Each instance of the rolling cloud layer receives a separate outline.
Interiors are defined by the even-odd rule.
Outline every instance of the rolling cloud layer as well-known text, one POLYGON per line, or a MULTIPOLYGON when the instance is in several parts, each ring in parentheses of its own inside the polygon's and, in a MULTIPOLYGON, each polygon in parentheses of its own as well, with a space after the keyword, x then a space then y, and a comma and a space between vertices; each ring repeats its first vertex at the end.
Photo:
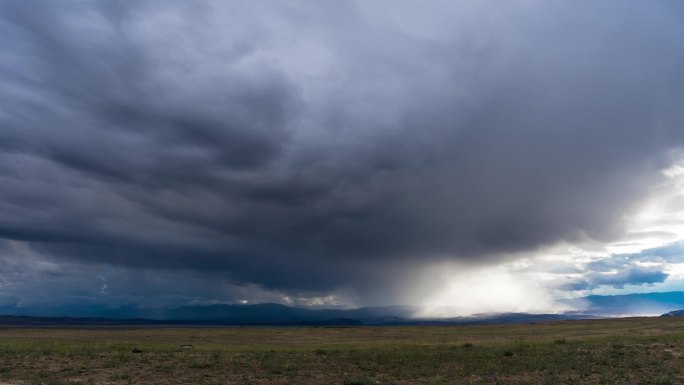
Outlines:
MULTIPOLYGON (((0 1, 0 235, 5 265, 38 272, 43 268, 26 256, 96 277, 91 266, 197 277, 188 291, 210 298, 209 285, 224 281, 235 288, 324 296, 342 287, 370 294, 375 288, 395 285, 418 267, 448 260, 480 265, 559 243, 609 242, 623 235, 626 220, 664 177, 661 171, 680 159, 684 136, 684 8, 679 1, 603 1, 580 4, 571 1, 353 2, 186 2, 141 0, 106 3, 86 1, 0 1)), ((623 270, 624 277, 587 276, 572 286, 620 285, 624 281, 661 282, 668 276, 661 271, 635 268, 623 270)), ((160 279, 160 286, 172 287, 175 279, 160 279)))

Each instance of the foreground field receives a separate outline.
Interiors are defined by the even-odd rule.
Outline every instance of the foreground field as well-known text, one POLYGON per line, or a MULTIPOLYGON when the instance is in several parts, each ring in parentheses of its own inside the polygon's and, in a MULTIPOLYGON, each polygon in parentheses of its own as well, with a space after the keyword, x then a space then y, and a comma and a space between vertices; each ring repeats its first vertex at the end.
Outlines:
POLYGON ((433 327, 286 328, 229 328, 51 329, 0 329, 0 380, 14 384, 338 384, 616 384, 684 384, 684 318, 634 318, 630 319, 555 322, 542 324, 433 327))

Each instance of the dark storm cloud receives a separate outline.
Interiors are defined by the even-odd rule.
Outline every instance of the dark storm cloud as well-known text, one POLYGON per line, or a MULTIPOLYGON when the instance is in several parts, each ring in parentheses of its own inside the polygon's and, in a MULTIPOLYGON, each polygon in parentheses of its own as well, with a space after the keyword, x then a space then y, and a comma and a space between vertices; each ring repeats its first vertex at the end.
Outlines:
POLYGON ((323 293, 341 286, 364 287, 383 284, 385 271, 446 258, 479 262, 561 241, 611 240, 623 233, 624 219, 660 179, 659 171, 675 160, 683 142, 684 56, 682 8, 678 2, 603 1, 586 4, 535 1, 398 4, 394 2, 296 3, 215 2, 199 6, 174 1, 88 2, 20 1, 0 4, 0 238, 29 242, 43 257, 144 269, 199 270, 240 284, 323 293))

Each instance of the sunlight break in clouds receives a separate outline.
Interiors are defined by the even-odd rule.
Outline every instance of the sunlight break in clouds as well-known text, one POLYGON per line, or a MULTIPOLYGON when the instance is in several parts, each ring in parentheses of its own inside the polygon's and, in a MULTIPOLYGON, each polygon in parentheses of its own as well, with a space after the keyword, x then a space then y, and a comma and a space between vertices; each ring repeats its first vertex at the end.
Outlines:
POLYGON ((537 282, 526 280, 520 276, 515 276, 501 266, 496 268, 471 270, 455 276, 451 279, 449 284, 439 294, 427 299, 423 309, 415 315, 419 317, 441 317, 464 316, 481 313, 497 313, 516 312, 539 313, 555 313, 572 309, 568 306, 558 305, 542 286, 537 282))
MULTIPOLYGON (((612 295, 628 292, 645 292, 684 290, 684 248, 681 254, 656 248, 672 244, 672 248, 677 249, 677 244, 673 242, 684 238, 684 168, 680 160, 661 172, 664 178, 659 184, 652 186, 650 195, 641 206, 626 222, 624 235, 620 239, 604 244, 588 240, 584 244, 566 245, 559 244, 536 252, 527 253, 527 257, 519 258, 512 262, 486 267, 441 270, 442 278, 433 277, 444 284, 432 289, 425 302, 425 307, 416 315, 423 317, 442 317, 461 316, 478 313, 501 312, 553 313, 585 310, 580 301, 571 306, 562 301, 574 297, 592 294, 612 295)), ((633 315, 655 315, 648 312, 633 315)))

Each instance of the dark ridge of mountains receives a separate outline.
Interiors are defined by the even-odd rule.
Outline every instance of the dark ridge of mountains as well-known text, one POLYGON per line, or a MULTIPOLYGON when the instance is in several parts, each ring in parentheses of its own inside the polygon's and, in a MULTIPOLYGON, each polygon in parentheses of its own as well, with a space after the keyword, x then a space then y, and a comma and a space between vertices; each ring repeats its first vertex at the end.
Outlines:
POLYGON ((132 306, 111 307, 104 305, 85 305, 30 307, 0 306, 0 325, 125 325, 319 325, 457 325, 479 323, 513 323, 536 322, 650 314, 657 315, 675 311, 684 308, 684 292, 667 292, 605 296, 597 295, 562 301, 582 311, 559 314, 528 314, 524 313, 482 314, 465 317, 443 318, 415 318, 421 308, 408 306, 369 307, 354 309, 319 309, 291 307, 279 304, 229 304, 194 306, 147 308, 132 306))
MULTIPOLYGON (((440 318, 417 318, 413 316, 420 308, 406 306, 370 307, 355 309, 313 309, 290 307, 284 305, 267 303, 248 305, 225 305, 191 306, 163 309, 141 309, 132 307, 109 309, 98 308, 97 316, 83 317, 70 315, 64 316, 55 316, 56 313, 88 313, 87 309, 61 308, 14 308, 9 310, 16 312, 24 311, 30 314, 0 316, 0 325, 16 325, 39 326, 62 325, 181 325, 268 326, 339 326, 380 325, 458 325, 492 323, 524 323, 593 318, 591 315, 570 313, 564 314, 531 314, 523 313, 479 314, 466 317, 440 318)), ((90 308, 90 314, 95 313, 90 308)))
POLYGON ((619 295, 595 295, 562 301, 571 306, 582 309, 586 313, 612 317, 619 316, 642 315, 657 315, 680 309, 684 309, 684 291, 639 293, 619 295))
POLYGON ((661 315, 661 317, 683 317, 684 315, 684 310, 678 310, 674 311, 671 311, 667 313, 661 315))
POLYGON ((370 307, 354 309, 312 309, 292 307, 278 304, 268 303, 264 304, 244 305, 220 305, 198 306, 187 306, 170 309, 164 314, 164 319, 183 320, 216 320, 238 322, 252 322, 256 320, 263 322, 300 322, 305 321, 320 322, 332 319, 356 319, 369 324, 383 323, 412 318, 417 308, 405 306, 377 307, 370 307))
POLYGON ((368 324, 379 324, 411 319, 417 308, 405 306, 373 307, 354 309, 312 309, 291 307, 278 304, 266 303, 249 305, 225 305, 185 306, 173 308, 139 308, 132 306, 109 308, 102 306, 25 307, 0 307, 0 314, 17 316, 91 318, 127 320, 136 319, 164 321, 172 321, 176 323, 199 322, 217 324, 274 324, 291 323, 324 324, 333 320, 337 323, 348 323, 354 320, 368 324))
POLYGON ((111 318, 47 317, 23 316, 0 316, 0 327, 22 326, 30 327, 73 326, 91 326, 95 327, 120 326, 361 326, 362 322, 352 319, 332 319, 321 321, 279 322, 265 322, 253 321, 247 322, 225 321, 189 320, 164 320, 142 319, 121 319, 111 318))
POLYGON ((205 320, 170 320, 136 319, 60 317, 12 316, 0 316, 0 327, 9 327, 16 326, 29 327, 82 326, 105 327, 128 326, 263 326, 301 326, 324 327, 383 326, 416 326, 425 325, 438 326, 480 324, 515 323, 529 323, 592 318, 591 316, 577 315, 542 314, 510 313, 506 314, 480 315, 471 317, 460 317, 444 319, 396 319, 384 322, 371 321, 346 318, 334 318, 322 320, 302 319, 298 321, 264 321, 257 318, 249 318, 205 320))
POLYGON ((0 318, 0 326, 47 326, 68 325, 79 326, 77 325, 90 326, 125 325, 146 325, 153 324, 155 321, 140 319, 110 319, 106 318, 78 317, 48 317, 1 315, 0 318))

